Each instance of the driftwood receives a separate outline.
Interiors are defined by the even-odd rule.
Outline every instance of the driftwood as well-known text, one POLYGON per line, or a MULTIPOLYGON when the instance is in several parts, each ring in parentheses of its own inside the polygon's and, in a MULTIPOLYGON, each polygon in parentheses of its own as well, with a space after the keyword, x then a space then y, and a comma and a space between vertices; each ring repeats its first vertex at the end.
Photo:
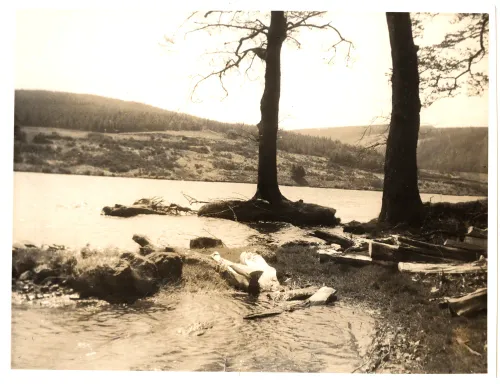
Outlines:
POLYGON ((398 269, 400 272, 417 273, 434 274, 432 273, 455 274, 462 274, 487 272, 487 265, 485 261, 479 261, 474 263, 454 264, 435 264, 413 263, 408 263, 400 262, 398 265, 398 269))
POLYGON ((459 298, 448 299, 448 307, 450 311, 453 315, 462 316, 467 316, 475 314, 487 308, 487 288, 480 288, 474 292, 459 298))
POLYGON ((153 198, 149 199, 145 198, 137 201, 131 206, 127 206, 119 204, 115 204, 113 207, 109 206, 103 207, 102 212, 104 215, 121 217, 127 218, 143 214, 168 215, 192 214, 197 213, 189 208, 183 207, 173 203, 167 205, 163 203, 163 200, 158 198, 153 198))
POLYGON ((316 230, 308 234, 311 236, 316 237, 323 240, 328 244, 332 244, 332 243, 340 245, 343 249, 346 249, 354 246, 355 242, 350 239, 346 237, 332 233, 331 233, 324 231, 318 230, 316 230))

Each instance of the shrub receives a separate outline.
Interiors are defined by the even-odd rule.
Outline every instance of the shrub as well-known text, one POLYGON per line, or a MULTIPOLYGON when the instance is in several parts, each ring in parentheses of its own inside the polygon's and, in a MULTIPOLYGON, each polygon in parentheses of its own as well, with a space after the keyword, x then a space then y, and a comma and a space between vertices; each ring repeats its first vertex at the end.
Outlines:
POLYGON ((37 133, 39 134, 35 135, 32 141, 33 143, 38 144, 52 144, 52 140, 49 139, 47 135, 41 133, 37 133))
POLYGON ((14 140, 17 141, 25 143, 27 140, 27 136, 25 132, 23 131, 21 127, 16 124, 14 127, 14 140))
POLYGON ((291 176, 293 180, 299 179, 299 180, 304 178, 306 174, 304 167, 301 165, 297 165, 293 164, 291 170, 291 176))
POLYGON ((210 152, 209 148, 207 146, 195 147, 197 146, 192 146, 188 149, 190 150, 198 153, 205 154, 209 154, 210 152))
POLYGON ((237 164, 235 164, 235 163, 223 160, 214 160, 212 163, 213 167, 217 169, 230 170, 237 170, 238 168, 237 164))

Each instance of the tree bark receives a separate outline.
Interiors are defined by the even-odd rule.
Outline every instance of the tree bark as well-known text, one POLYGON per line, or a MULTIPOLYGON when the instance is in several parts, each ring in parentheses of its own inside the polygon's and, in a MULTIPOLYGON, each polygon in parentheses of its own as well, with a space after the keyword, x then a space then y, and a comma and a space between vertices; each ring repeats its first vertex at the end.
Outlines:
POLYGON ((384 170, 384 182, 382 206, 378 221, 393 224, 404 223, 415 225, 421 223, 423 207, 418 188, 417 165, 417 148, 420 120, 420 113, 419 82, 417 49, 413 41, 410 13, 396 13, 388 12, 386 15, 390 40, 393 70, 392 79, 392 111, 386 150, 384 170))
POLYGON ((262 199, 267 201, 272 204, 278 204, 285 199, 279 189, 277 175, 277 140, 281 74, 280 70, 281 60, 281 51, 282 45, 286 37, 286 19, 283 11, 271 11, 271 20, 267 40, 266 64, 265 77, 265 86, 260 106, 261 112, 261 120, 258 125, 259 135, 259 156, 257 189, 254 199, 262 199))

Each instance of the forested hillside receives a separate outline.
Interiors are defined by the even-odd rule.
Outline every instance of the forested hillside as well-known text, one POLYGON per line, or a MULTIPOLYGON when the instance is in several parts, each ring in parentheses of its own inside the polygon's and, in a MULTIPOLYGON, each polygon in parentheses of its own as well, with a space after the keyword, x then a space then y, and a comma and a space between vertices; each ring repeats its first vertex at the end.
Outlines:
MULTIPOLYGON (((432 169, 444 172, 488 172, 488 127, 460 128, 437 128, 429 126, 422 126, 420 130, 418 149, 418 167, 424 169, 432 169)), ((349 127, 330 128, 297 130, 296 133, 307 136, 338 140, 343 143, 354 144, 367 147, 375 143, 383 142, 383 135, 386 131, 386 125, 375 125, 370 127, 357 126, 349 127)), ((386 151, 383 145, 376 148, 382 154, 386 151)))
MULTIPOLYGON (((169 111, 136 102, 129 102, 92 95, 76 94, 60 92, 21 90, 16 90, 15 111, 17 123, 22 126, 62 128, 105 133, 172 131, 197 131, 208 130, 225 133, 229 138, 247 137, 250 142, 256 134, 256 127, 240 124, 224 123, 169 111)), ((282 131, 278 143, 278 148, 286 152, 298 154, 320 156, 325 157, 338 164, 366 170, 383 171, 383 155, 374 151, 367 151, 357 147, 329 139, 314 137, 306 137, 290 132, 282 131)))
POLYGON ((41 90, 15 90, 15 113, 18 124, 25 126, 54 127, 105 133, 161 131, 170 130, 177 130, 198 131, 204 129, 222 131, 242 126, 240 125, 223 123, 170 111, 140 103, 132 102, 92 95, 45 91, 41 90))
MULTIPOLYGON (((17 90, 15 94, 15 112, 17 125, 26 126, 63 128, 86 131, 108 133, 169 131, 212 131, 224 133, 230 138, 247 137, 250 142, 256 135, 256 127, 248 125, 224 123, 166 110, 143 104, 91 95, 35 90, 17 90)), ((384 147, 379 147, 375 150, 368 150, 364 148, 370 143, 381 140, 381 135, 386 127, 379 124, 366 131, 366 127, 346 127, 291 131, 281 131, 278 143, 278 149, 295 154, 320 156, 329 159, 330 163, 372 171, 382 172, 384 160, 384 147), (359 141, 365 131, 363 141, 359 141)), ((455 128, 439 129, 425 126, 421 128, 418 156, 419 168, 438 170, 444 172, 487 172, 487 152, 488 140, 487 128, 455 128)))

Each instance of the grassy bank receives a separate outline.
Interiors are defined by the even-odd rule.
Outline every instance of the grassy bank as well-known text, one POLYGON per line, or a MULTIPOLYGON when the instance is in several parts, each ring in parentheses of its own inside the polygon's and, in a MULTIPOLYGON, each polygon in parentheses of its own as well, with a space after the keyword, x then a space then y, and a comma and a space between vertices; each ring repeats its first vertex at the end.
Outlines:
MULTIPOLYGON (((108 134, 45 128, 23 128, 24 135, 14 142, 14 170, 19 171, 102 176, 113 176, 181 180, 253 183, 257 182, 257 144, 250 139, 234 133, 223 133, 211 131, 175 131, 156 133, 120 133, 108 134)), ((278 150, 278 171, 279 183, 283 185, 382 191, 383 174, 378 170, 361 169, 346 165, 345 157, 353 156, 348 152, 336 154, 335 160, 331 157, 314 155, 296 153, 293 146, 294 140, 289 142, 284 150, 278 150), (292 171, 302 166, 306 175, 298 181, 292 171)), ((424 193, 455 195, 487 195, 487 179, 475 177, 427 171, 420 171, 419 190, 424 193)), ((369 161, 365 167, 373 167, 369 161)))
POLYGON ((478 373, 487 371, 487 317, 485 313, 480 314, 473 318, 453 317, 447 309, 440 309, 437 303, 440 297, 460 295, 474 291, 478 287, 486 286, 486 274, 454 278, 437 275, 431 276, 402 274, 398 271, 375 265, 360 267, 330 263, 320 264, 313 248, 297 247, 287 247, 276 250, 276 267, 280 280, 288 279, 300 286, 306 284, 331 286, 338 290, 340 300, 374 309, 380 313, 379 327, 383 332, 378 348, 378 358, 383 361, 376 361, 377 351, 372 356, 379 369, 385 364, 405 367, 409 371, 415 373, 478 373), (463 344, 464 340, 468 347, 480 355, 472 353, 463 344))

